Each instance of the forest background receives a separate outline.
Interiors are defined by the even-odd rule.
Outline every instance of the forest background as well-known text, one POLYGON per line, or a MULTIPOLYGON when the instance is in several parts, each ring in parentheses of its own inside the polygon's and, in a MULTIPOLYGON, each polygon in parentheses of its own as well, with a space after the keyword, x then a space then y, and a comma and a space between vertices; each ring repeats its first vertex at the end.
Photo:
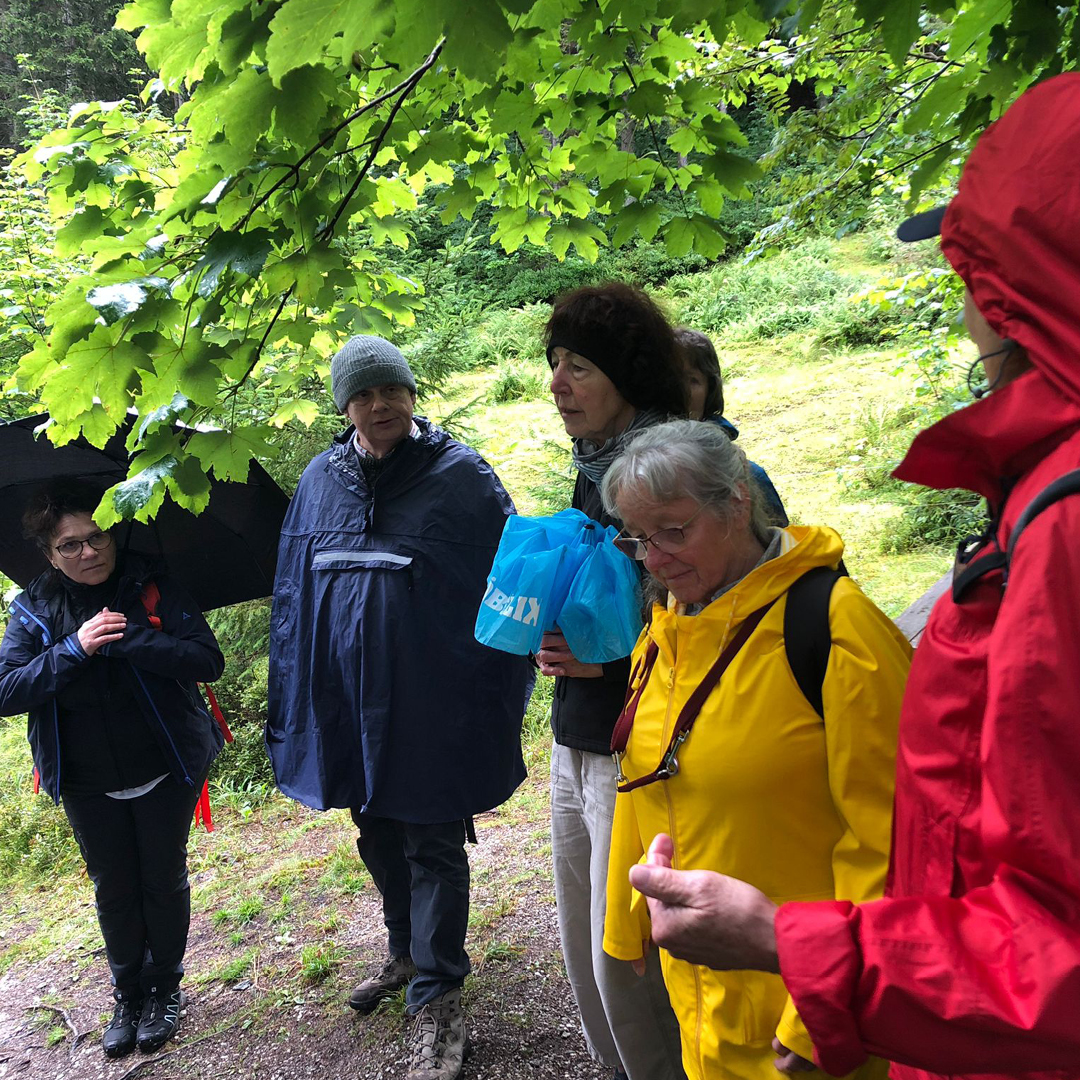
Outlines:
MULTIPOLYGON (((550 513, 567 505, 572 482, 567 444, 548 398, 541 330, 553 297, 579 284, 622 278, 652 289, 675 320, 709 333, 721 353, 729 408, 749 454, 769 470, 795 521, 831 524, 848 540, 848 567, 892 616, 944 571, 952 545, 981 522, 977 501, 965 493, 909 490, 889 477, 915 431, 966 401, 959 286, 932 243, 903 251, 891 233, 911 209, 947 200, 974 137, 1032 82, 1078 65, 1080 28, 1075 6, 1028 0, 680 3, 645 0, 369 0, 138 0, 125 6, 62 0, 0 1, 0 420, 49 411, 51 438, 103 441, 134 407, 131 476, 102 503, 99 520, 152 516, 166 497, 198 511, 208 497, 207 474, 241 479, 257 456, 287 490, 342 424, 325 389, 329 357, 348 333, 384 333, 404 349, 420 381, 420 408, 491 459, 524 513, 550 513)), ((341 822, 303 818, 275 792, 262 746, 269 601, 228 608, 212 616, 229 661, 218 691, 237 739, 216 765, 211 790, 231 839, 195 842, 196 908, 215 928, 213 958, 197 974, 203 985, 238 986, 262 963, 276 989, 241 1015, 259 1027, 296 998, 330 1000, 351 960, 344 924, 349 903, 370 888, 341 822), (276 821, 327 833, 299 867, 288 845, 266 845, 238 882, 215 874, 276 821), (299 879, 320 897, 316 919, 299 879)), ((77 974, 94 961, 71 943, 93 939, 85 904, 69 918, 80 862, 62 813, 32 792, 23 723, 0 727, 0 880, 3 914, 0 971, 17 974, 62 956, 77 974)), ((523 732, 532 779, 505 813, 508 826, 529 829, 530 874, 511 873, 516 888, 543 876, 548 684, 540 683, 523 732)), ((495 867, 475 926, 478 963, 516 957, 506 872, 495 867)), ((44 1042, 58 1047, 72 1035, 52 1012, 44 1042)))

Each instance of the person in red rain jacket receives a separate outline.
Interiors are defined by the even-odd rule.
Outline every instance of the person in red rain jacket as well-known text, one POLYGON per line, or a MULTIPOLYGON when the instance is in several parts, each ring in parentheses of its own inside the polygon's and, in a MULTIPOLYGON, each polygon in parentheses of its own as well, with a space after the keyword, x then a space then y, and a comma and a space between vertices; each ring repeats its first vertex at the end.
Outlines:
MULTIPOLYGON (((966 315, 991 392, 920 434, 895 475, 936 488, 966 487, 987 497, 994 519, 983 544, 957 567, 964 578, 936 604, 914 659, 901 717, 891 878, 885 899, 868 903, 789 903, 777 908, 747 884, 717 875, 668 870, 669 838, 656 837, 650 862, 631 869, 631 881, 651 898, 654 939, 677 956, 717 968, 779 970, 814 1043, 816 1064, 831 1074, 846 1074, 871 1054, 890 1058, 894 1080, 949 1075, 1080 1077, 1080 493, 1053 502, 1026 527, 1012 554, 1006 589, 1002 556, 1024 508, 1052 482, 1080 466, 1080 73, 1056 76, 1025 93, 977 142, 949 208, 906 222, 899 235, 913 239, 940 230, 942 249, 967 286, 966 315)), ((787 1073, 809 1068, 809 1063, 784 1053, 777 1065, 787 1073)))

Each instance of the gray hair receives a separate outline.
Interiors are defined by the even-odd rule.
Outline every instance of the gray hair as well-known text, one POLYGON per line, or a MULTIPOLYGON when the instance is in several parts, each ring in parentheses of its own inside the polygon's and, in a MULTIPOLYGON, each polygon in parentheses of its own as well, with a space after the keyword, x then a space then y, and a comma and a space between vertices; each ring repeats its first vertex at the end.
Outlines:
POLYGON ((750 526, 757 538, 768 541, 768 522, 760 505, 756 487, 751 481, 745 454, 718 425, 708 422, 675 420, 647 428, 630 440, 606 472, 601 485, 601 496, 607 513, 619 518, 617 502, 622 493, 631 492, 651 504, 661 505, 688 497, 721 519, 729 519, 733 513, 732 505, 746 490, 751 501, 750 526))

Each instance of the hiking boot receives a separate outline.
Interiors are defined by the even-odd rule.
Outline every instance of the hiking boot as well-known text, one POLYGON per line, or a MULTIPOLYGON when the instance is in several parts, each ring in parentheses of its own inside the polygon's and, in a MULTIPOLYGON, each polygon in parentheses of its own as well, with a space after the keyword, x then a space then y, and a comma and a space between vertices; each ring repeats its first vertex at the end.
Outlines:
POLYGON ((457 1080, 471 1049, 460 1004, 461 989, 455 988, 421 1007, 416 1016, 410 1065, 406 1080, 457 1080))
POLYGON ((367 1014, 373 1011, 381 1000, 392 995, 407 985, 418 972, 410 956, 399 957, 391 955, 377 972, 367 978, 353 989, 348 1000, 349 1006, 363 1014, 367 1014))
POLYGON ((113 991, 115 1004, 113 1016, 103 1033, 102 1042, 104 1053, 111 1058, 117 1058, 127 1055, 135 1048, 137 1029, 140 1019, 142 1003, 142 995, 113 991))
POLYGON ((136 1039, 138 1048, 141 1052, 148 1054, 160 1049, 176 1032, 180 1023, 180 1011, 184 1003, 182 991, 178 988, 168 992, 158 990, 153 987, 143 1002, 141 1019, 139 1020, 136 1039))

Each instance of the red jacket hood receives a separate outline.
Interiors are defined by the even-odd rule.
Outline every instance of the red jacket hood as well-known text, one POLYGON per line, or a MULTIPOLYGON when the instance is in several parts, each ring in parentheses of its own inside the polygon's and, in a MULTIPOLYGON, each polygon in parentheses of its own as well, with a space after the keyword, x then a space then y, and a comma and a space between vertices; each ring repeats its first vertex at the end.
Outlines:
POLYGON ((1027 90, 981 137, 964 168, 956 197, 952 201, 942 223, 942 250, 969 289, 976 306, 999 336, 1017 341, 1037 370, 922 432, 895 474, 898 478, 940 488, 963 486, 995 499, 1001 478, 1023 470, 1028 451, 1056 442, 1080 425, 1080 73, 1067 73, 1027 90))

